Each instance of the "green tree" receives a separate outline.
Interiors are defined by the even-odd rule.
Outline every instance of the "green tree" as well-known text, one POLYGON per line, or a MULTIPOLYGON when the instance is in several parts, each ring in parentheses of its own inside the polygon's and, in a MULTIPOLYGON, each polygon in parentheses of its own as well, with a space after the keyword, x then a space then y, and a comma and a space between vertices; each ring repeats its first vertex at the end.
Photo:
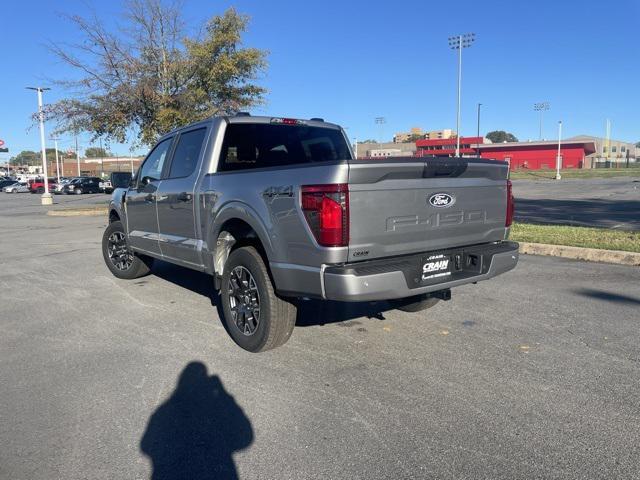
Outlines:
POLYGON ((499 130, 497 131, 492 131, 486 134, 486 137, 494 143, 515 142, 519 142, 516 136, 508 132, 499 130))
POLYGON ((88 147, 85 151, 85 156, 89 158, 97 158, 110 157, 111 153, 106 150, 105 148, 99 147, 88 147))
POLYGON ((41 156, 40 152, 30 151, 21 151, 20 153, 10 159, 10 163, 14 165, 36 165, 41 163, 41 156))
POLYGON ((424 134, 411 134, 408 139, 408 142, 415 142, 415 141, 424 139, 424 134))
MULTIPOLYGON (((29 151, 21 151, 20 153, 10 159, 10 163, 13 165, 29 165, 31 166, 38 165, 38 166, 42 164, 41 152, 29 151)), ((55 154, 55 148, 46 148, 45 151, 46 157, 48 162, 55 162, 56 157, 55 154)), ((58 149, 59 160, 63 156, 63 152, 58 149)))
POLYGON ((160 0, 131 0, 123 13, 121 28, 115 29, 96 16, 86 18, 74 15, 68 17, 82 41, 73 45, 52 43, 51 49, 59 59, 79 72, 79 78, 59 83, 74 94, 50 106, 46 112, 56 123, 58 132, 90 132, 93 136, 123 142, 133 136, 138 144, 152 144, 159 135, 174 128, 218 114, 229 114, 261 104, 266 90, 254 82, 266 69, 266 51, 242 46, 242 36, 248 27, 249 17, 238 13, 232 8, 208 21, 197 38, 188 38, 179 3, 167 4, 160 0))

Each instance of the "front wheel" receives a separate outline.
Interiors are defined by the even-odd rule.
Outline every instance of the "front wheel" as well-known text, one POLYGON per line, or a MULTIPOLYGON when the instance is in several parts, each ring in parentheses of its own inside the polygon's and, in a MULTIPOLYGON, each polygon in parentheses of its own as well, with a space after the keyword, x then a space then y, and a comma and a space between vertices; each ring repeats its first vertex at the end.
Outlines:
POLYGON ((77 195, 81 195, 83 193, 82 189, 78 188, 74 190, 74 193, 77 195))
POLYGON ((142 257, 135 254, 129 249, 126 238, 123 226, 120 221, 114 221, 107 226, 103 235, 102 244, 102 250, 105 263, 113 275, 121 279, 134 279, 144 276, 148 274, 153 261, 151 257, 142 257))
POLYGON ((276 296, 266 265, 255 247, 247 246, 235 250, 231 253, 224 266, 221 285, 221 296, 225 327, 232 338, 241 348, 251 352, 262 352, 280 346, 288 341, 295 325, 296 315, 296 306, 276 296))

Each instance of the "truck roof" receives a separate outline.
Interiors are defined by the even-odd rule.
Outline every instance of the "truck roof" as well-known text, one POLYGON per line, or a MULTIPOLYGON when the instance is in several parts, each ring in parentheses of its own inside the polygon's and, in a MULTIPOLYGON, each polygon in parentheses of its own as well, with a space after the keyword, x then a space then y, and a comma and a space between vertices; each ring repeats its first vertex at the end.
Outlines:
MULTIPOLYGON (((199 125, 205 125, 217 119, 223 119, 231 123, 250 123, 263 124, 278 123, 277 120, 296 122, 289 124, 299 125, 304 125, 327 128, 340 129, 339 125, 333 123, 327 122, 320 118, 300 119, 289 117, 263 116, 255 116, 245 113, 241 113, 234 115, 225 115, 213 116, 206 119, 176 128, 162 135, 158 140, 175 133, 184 129, 193 127, 199 125)), ((290 123, 280 122, 286 124, 290 123)))

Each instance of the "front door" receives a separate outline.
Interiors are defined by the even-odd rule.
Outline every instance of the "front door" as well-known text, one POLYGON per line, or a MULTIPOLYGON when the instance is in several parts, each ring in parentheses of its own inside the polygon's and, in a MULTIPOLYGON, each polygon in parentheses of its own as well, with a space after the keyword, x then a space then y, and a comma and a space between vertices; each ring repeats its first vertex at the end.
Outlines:
POLYGON ((156 200, 158 219, 160 248, 163 255, 193 265, 202 265, 201 250, 196 229, 194 203, 195 187, 198 177, 207 130, 206 126, 181 132, 177 140, 168 173, 162 181, 157 193, 156 200))
POLYGON ((157 254, 161 253, 158 241, 158 221, 156 207, 156 195, 161 183, 162 170, 170 152, 173 137, 162 141, 152 150, 143 163, 126 195, 126 208, 127 226, 129 245, 135 250, 157 254))

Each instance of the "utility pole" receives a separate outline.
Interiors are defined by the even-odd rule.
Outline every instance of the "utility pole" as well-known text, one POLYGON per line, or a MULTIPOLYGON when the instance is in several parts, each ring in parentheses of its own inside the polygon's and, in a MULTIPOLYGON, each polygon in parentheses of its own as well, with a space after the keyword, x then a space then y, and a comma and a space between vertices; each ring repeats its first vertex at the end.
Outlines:
POLYGON ((480 157, 479 145, 480 139, 479 141, 480 135, 480 115, 482 103, 478 103, 477 106, 477 139, 478 137, 476 151, 477 149, 477 157, 480 157))
POLYGON ((104 160, 103 154, 102 143, 102 139, 100 136, 99 141, 100 146, 101 168, 101 178, 103 178, 104 174, 103 164, 104 160))
POLYGON ((81 175, 80 163, 80 159, 78 145, 78 138, 76 134, 75 139, 76 158, 77 162, 77 174, 79 178, 81 175))
POLYGON ((358 157, 358 148, 357 137, 354 137, 354 151, 355 159, 359 158, 358 157))
POLYGON ((562 121, 558 121, 558 147, 556 161, 556 180, 561 180, 561 176, 560 172, 562 160, 561 153, 561 147, 562 125, 562 121))
POLYGON ((449 38, 449 47, 454 50, 458 50, 458 76, 457 99, 457 109, 456 132, 456 145, 455 156, 460 157, 460 133, 461 111, 461 89, 462 67, 462 50, 471 46, 471 45, 475 40, 475 33, 466 33, 468 34, 457 35, 449 38))
POLYGON ((44 125, 44 116, 42 95, 42 91, 51 90, 47 87, 25 87, 28 89, 37 91, 38 103, 38 112, 40 131, 41 151, 43 172, 44 176, 44 188, 45 190, 41 197, 41 205, 51 205, 53 202, 52 196, 49 191, 47 166, 44 125))
POLYGON ((547 101, 542 102, 534 103, 534 111, 536 111, 540 112, 539 119, 539 140, 543 140, 543 117, 544 111, 548 111, 550 108, 550 103, 547 101))
POLYGON ((57 182, 60 183, 60 168, 59 164, 58 147, 58 143, 57 145, 58 138, 53 138, 55 150, 56 166, 57 182))

